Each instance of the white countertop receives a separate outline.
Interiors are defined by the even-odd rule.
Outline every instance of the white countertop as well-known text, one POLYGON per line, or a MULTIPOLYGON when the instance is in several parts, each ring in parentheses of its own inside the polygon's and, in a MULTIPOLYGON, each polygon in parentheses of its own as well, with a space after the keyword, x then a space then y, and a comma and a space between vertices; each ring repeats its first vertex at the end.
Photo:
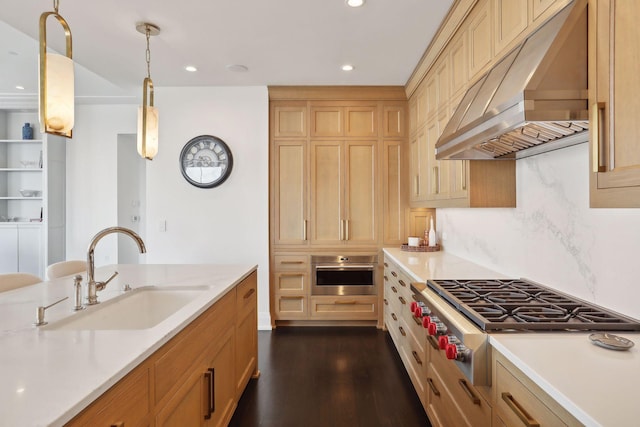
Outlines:
POLYGON ((69 299, 46 310, 45 319, 52 324, 56 321, 73 315, 73 280, 68 277, 0 293, 0 426, 58 426, 64 424, 164 344, 254 270, 257 266, 241 265, 118 265, 96 269, 96 278, 103 281, 116 269, 120 274, 97 296, 101 302, 122 294, 121 287, 127 283, 134 289, 141 286, 205 286, 209 289, 153 328, 139 330, 58 330, 46 330, 33 326, 37 306, 45 306, 69 295, 69 299))
MULTIPOLYGON (((627 351, 615 351, 602 348, 590 343, 588 332, 562 332, 552 333, 495 333, 490 335, 489 343, 505 356, 576 418, 587 426, 627 426, 638 425, 640 418, 640 401, 637 390, 640 379, 640 333, 615 333, 636 342, 636 346, 627 351)), ((396 248, 385 248, 384 253, 407 270, 415 280, 424 282, 428 279, 461 279, 504 278, 505 276, 445 252, 406 252, 396 248)))

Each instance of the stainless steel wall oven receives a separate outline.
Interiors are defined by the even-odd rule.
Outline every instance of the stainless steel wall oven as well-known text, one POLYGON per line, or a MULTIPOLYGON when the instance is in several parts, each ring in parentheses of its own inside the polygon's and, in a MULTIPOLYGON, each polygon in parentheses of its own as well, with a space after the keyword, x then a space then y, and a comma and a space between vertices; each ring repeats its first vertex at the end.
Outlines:
POLYGON ((355 256, 311 255, 311 262, 312 275, 311 291, 312 295, 377 295, 376 276, 376 270, 378 265, 377 256, 365 256, 359 255, 355 256))

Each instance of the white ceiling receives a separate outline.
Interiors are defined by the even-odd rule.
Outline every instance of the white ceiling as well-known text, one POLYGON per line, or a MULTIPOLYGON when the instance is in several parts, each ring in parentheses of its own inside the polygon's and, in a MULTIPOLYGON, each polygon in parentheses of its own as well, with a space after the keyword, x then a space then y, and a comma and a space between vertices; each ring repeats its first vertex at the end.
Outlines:
MULTIPOLYGON (((80 0, 59 0, 59 13, 67 20, 73 35, 73 57, 76 64, 76 96, 82 100, 96 97, 117 99, 140 98, 143 79, 146 75, 145 36, 135 30, 136 23, 144 21, 156 24, 161 30, 160 35, 151 38, 151 75, 155 86, 336 85, 404 85, 452 4, 454 0, 368 0, 362 8, 348 8, 343 0, 216 0, 212 1, 192 0, 114 0, 99 2, 80 0), (228 64, 242 64, 249 68, 247 72, 232 72, 225 69, 228 64), (345 73, 340 67, 346 63, 354 64, 355 71, 345 73), (197 73, 185 72, 186 64, 198 67, 197 73)), ((38 21, 41 13, 53 10, 53 0, 0 0, 0 96, 20 96, 37 94, 38 21), (15 89, 16 84, 24 86, 22 91, 15 89)), ((63 52, 64 40, 60 25, 50 16, 47 35, 50 46, 63 52)))

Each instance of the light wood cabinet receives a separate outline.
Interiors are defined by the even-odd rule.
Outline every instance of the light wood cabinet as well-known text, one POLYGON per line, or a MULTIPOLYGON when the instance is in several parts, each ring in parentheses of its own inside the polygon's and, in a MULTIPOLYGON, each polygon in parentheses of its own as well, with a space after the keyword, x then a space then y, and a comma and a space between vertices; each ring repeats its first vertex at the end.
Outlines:
POLYGON ((307 143, 303 140, 286 140, 275 142, 273 147, 272 168, 272 174, 274 182, 272 189, 274 198, 273 209, 273 235, 274 243, 278 245, 304 245, 308 243, 308 192, 307 143))
POLYGON ((272 326, 292 324, 302 321, 314 321, 321 323, 350 320, 382 323, 379 306, 382 302, 381 295, 330 298, 312 296, 310 292, 311 270, 308 257, 317 254, 338 255, 361 254, 374 255, 385 245, 399 245, 406 242, 409 192, 407 166, 409 159, 409 116, 425 111, 426 96, 421 97, 419 108, 415 103, 409 109, 403 87, 285 87, 270 87, 270 226, 271 263, 270 296, 272 326), (304 130, 303 110, 307 112, 307 134, 301 137, 304 130))
POLYGON ((324 245, 377 245, 377 208, 378 204, 376 143, 371 141, 311 141, 311 230, 310 243, 324 245))
POLYGON ((411 205, 413 206, 428 199, 429 189, 429 184, 428 175, 430 167, 428 153, 429 149, 427 132, 427 128, 424 127, 419 129, 415 135, 411 137, 410 150, 410 166, 409 170, 411 191, 410 196, 411 205))
POLYGON ((493 44, 493 36, 491 14, 491 9, 492 3, 488 0, 480 0, 475 6, 470 15, 466 29, 468 37, 469 55, 469 75, 471 80, 475 80, 475 77, 484 72, 492 59, 494 55, 493 44))
POLYGON ((496 56, 501 56, 506 53, 508 47, 511 47, 511 42, 515 40, 520 34, 524 32, 529 23, 529 0, 491 0, 495 3, 493 4, 494 18, 494 51, 496 56))
POLYGON ((520 425, 561 426, 579 426, 583 425, 563 408, 557 402, 541 389, 499 352, 493 351, 493 389, 494 411, 493 415, 494 425, 520 425))
POLYGON ((383 204, 386 208, 384 212, 383 223, 383 245, 399 245, 403 243, 405 238, 405 209, 407 197, 406 192, 406 176, 403 158, 405 154, 404 143, 400 140, 385 140, 383 143, 383 167, 382 174, 386 179, 383 180, 383 189, 382 194, 383 200, 383 204))
POLYGON ((256 283, 257 273, 254 271, 189 325, 139 365, 66 425, 71 426, 186 426, 224 426, 228 424, 236 407, 238 400, 250 377, 257 377, 257 312, 256 283))
POLYGON ((640 57, 636 54, 638 41, 640 43, 640 27, 638 23, 640 16, 640 3, 631 1, 602 0, 596 1, 591 0, 589 4, 589 47, 590 127, 590 207, 639 208, 640 203, 640 122, 637 118, 640 113, 640 101, 637 95, 637 90, 640 86, 637 76, 637 71, 640 66, 640 57))
POLYGON ((272 293, 271 310, 272 323, 278 320, 299 320, 308 318, 308 302, 310 291, 310 270, 309 255, 305 254, 290 254, 288 255, 275 255, 273 258, 271 288, 272 293))
POLYGON ((241 395, 249 381, 252 377, 257 377, 257 356, 258 352, 257 335, 257 273, 255 272, 238 286, 236 296, 236 323, 235 338, 236 342, 235 361, 235 376, 236 390, 235 398, 240 399, 241 395))

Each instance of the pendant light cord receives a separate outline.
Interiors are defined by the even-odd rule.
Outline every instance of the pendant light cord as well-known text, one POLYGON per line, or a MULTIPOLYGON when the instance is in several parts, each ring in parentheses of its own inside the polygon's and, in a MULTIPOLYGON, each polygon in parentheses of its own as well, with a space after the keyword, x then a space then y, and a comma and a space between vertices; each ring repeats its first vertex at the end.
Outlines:
POLYGON ((150 29, 148 25, 146 28, 146 53, 147 73, 147 78, 151 79, 150 76, 150 49, 149 45, 150 35, 150 29))
POLYGON ((59 0, 53 0, 53 5, 55 13, 58 14, 59 4, 59 0))

